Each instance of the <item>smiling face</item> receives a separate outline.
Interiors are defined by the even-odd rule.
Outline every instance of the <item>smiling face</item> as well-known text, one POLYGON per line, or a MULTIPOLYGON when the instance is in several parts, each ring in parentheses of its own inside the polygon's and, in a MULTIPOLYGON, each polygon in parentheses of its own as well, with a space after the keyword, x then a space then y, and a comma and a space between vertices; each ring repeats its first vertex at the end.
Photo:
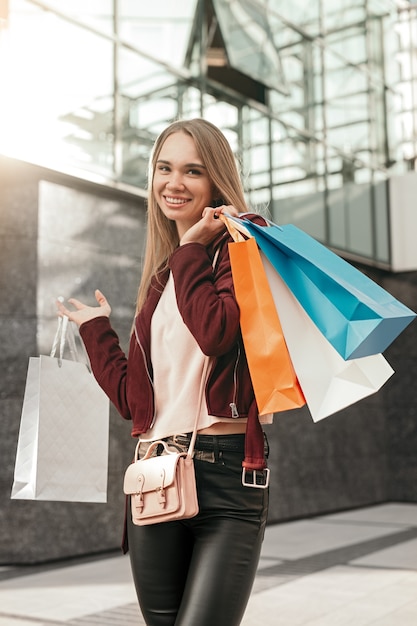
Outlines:
POLYGON ((212 205, 213 197, 213 186, 201 158, 198 153, 193 138, 186 133, 180 131, 169 135, 162 145, 155 166, 152 185, 153 193, 160 208, 167 218, 176 222, 179 238, 192 226, 200 220, 204 208, 212 205))

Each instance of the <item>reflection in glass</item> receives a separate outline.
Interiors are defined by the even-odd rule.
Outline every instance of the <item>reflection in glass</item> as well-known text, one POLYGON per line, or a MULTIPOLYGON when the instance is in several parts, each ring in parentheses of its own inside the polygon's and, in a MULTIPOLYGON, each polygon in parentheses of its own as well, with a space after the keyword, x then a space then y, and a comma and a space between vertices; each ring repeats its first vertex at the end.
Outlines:
POLYGON ((0 74, 3 93, 0 102, 0 152, 60 169, 76 168, 79 175, 98 179, 143 194, 150 149, 157 135, 172 119, 204 116, 225 131, 240 164, 250 203, 268 209, 274 218, 292 220, 334 247, 389 264, 387 202, 384 184, 388 174, 417 169, 417 86, 413 69, 417 64, 417 7, 398 5, 394 12, 391 0, 314 0, 310 2, 275 0, 161 0, 150 4, 133 0, 48 1, 48 5, 28 0, 9 0, 10 20, 0 23, 0 74), (366 227, 360 228, 357 206, 364 212, 366 227))

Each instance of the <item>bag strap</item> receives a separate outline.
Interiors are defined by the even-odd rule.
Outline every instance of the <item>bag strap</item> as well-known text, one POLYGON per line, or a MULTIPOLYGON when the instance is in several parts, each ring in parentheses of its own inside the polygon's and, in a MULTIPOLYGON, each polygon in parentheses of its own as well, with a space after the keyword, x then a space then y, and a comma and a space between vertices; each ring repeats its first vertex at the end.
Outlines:
MULTIPOLYGON (((206 356, 204 360, 203 370, 202 372, 199 391, 198 406, 196 413, 196 417, 192 434, 187 454, 190 458, 193 456, 196 439, 197 435, 199 414, 200 415, 203 403, 206 383, 209 366, 209 357, 206 356)), ((219 256, 220 248, 218 248, 215 253, 212 262, 213 272, 216 265, 219 256)))
MULTIPOLYGON (((65 349, 66 341, 68 345, 72 359, 77 362, 82 362, 77 347, 74 330, 74 327, 67 316, 59 316, 57 328, 53 342, 50 354, 51 357, 55 357, 58 348, 58 365, 61 367, 65 349)), ((90 373, 92 371, 88 355, 83 342, 81 342, 82 350, 85 361, 85 364, 90 373)))
POLYGON ((191 457, 193 456, 194 450, 197 434, 199 417, 203 403, 204 397, 209 364, 209 358, 205 357, 202 374, 201 377, 199 393, 198 406, 196 413, 196 417, 192 434, 187 454, 191 457))
POLYGON ((58 355, 58 363, 61 368, 65 347, 67 330, 68 326, 69 318, 66 316, 59 316, 57 328, 50 353, 50 357, 55 357, 58 348, 59 346, 58 355))
MULTIPOLYGON (((187 452, 187 456, 192 458, 193 457, 198 428, 198 422, 204 398, 205 388, 209 365, 209 358, 205 357, 201 378, 199 392, 198 402, 195 421, 189 446, 187 452)), ((149 446, 145 455, 141 460, 144 460, 148 458, 155 447, 160 444, 164 447, 166 452, 170 453, 164 440, 154 440, 149 446)), ((141 442, 140 436, 135 449, 134 460, 138 460, 139 456, 139 447, 141 442)))

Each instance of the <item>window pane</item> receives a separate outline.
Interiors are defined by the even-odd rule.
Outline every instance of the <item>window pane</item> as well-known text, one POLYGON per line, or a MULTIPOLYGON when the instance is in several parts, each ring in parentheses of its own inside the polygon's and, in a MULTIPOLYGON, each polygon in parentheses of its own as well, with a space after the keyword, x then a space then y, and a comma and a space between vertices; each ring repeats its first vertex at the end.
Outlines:
POLYGON ((28 3, 19 2, 19 11, 11 13, 7 43, 3 48, 0 63, 4 92, 10 96, 0 100, 0 144, 3 151, 14 156, 58 168, 73 165, 108 176, 112 174, 113 108, 113 46, 111 42, 84 29, 65 21, 53 13, 40 10, 28 3))
POLYGON ((168 64, 178 68, 183 67, 198 0, 154 0, 150 2, 134 0, 118 0, 119 12, 118 20, 119 36, 131 45, 168 64))

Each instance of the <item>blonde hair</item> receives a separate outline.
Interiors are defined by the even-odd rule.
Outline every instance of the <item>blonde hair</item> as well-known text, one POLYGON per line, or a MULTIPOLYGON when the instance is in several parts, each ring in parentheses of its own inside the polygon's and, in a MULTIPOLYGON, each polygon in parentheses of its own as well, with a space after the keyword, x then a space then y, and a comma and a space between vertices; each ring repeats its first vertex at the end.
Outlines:
POLYGON ((151 281, 154 275, 166 268, 170 256, 179 243, 178 235, 175 222, 167 219, 156 202, 153 192, 153 174, 158 157, 163 144, 167 137, 175 133, 181 132, 189 135, 193 138, 197 150, 206 168, 214 190, 213 202, 234 206, 238 211, 243 212, 247 211, 243 188, 235 157, 231 148, 224 134, 213 124, 203 119, 196 119, 176 121, 169 125, 159 136, 154 145, 149 164, 148 181, 148 218, 147 237, 142 275, 138 291, 136 313, 138 313, 145 302, 151 281))

